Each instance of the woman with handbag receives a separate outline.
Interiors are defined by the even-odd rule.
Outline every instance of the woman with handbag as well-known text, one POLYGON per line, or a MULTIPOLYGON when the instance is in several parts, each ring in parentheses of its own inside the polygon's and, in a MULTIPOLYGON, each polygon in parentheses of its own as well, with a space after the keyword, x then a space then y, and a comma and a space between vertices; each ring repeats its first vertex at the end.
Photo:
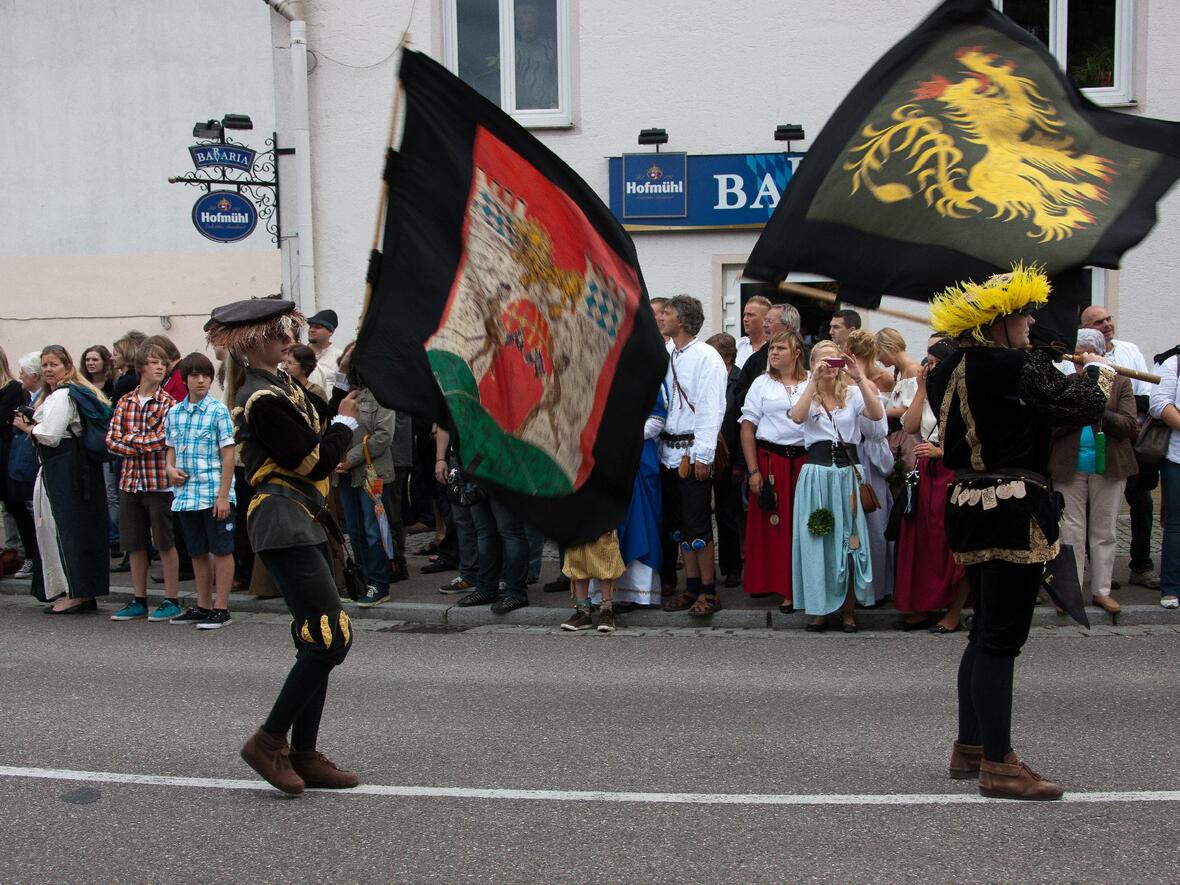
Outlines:
POLYGON ((808 458, 800 473, 795 493, 792 546, 792 586, 795 605, 813 616, 806 628, 811 631, 826 630, 828 615, 840 611, 843 632, 855 632, 854 604, 874 604, 866 511, 878 507, 871 486, 864 485, 854 446, 861 440, 861 419, 881 420, 885 413, 870 383, 864 378, 852 354, 842 354, 832 341, 820 341, 811 350, 812 373, 788 415, 802 428, 808 458))
MULTIPOLYGON (((893 542, 885 536, 893 500, 888 484, 895 468, 895 456, 888 440, 889 430, 885 415, 878 419, 861 418, 861 442, 856 446, 863 480, 871 486, 881 506, 867 514, 868 540, 873 567, 875 603, 880 603, 893 597, 895 564, 893 542)), ((861 375, 869 380, 870 390, 880 400, 883 410, 889 398, 872 379, 875 375, 880 378, 888 374, 880 371, 877 361, 877 351, 874 336, 862 328, 848 332, 846 348, 856 360, 861 375)))
POLYGON ((748 474, 750 504, 747 512, 744 588, 753 597, 776 595, 781 597, 780 612, 793 613, 792 572, 792 537, 795 491, 806 457, 802 427, 788 416, 800 396, 807 373, 803 366, 803 342, 797 331, 789 328, 772 336, 768 346, 768 367, 766 372, 755 379, 746 396, 741 413, 741 447, 748 474))
MULTIPOLYGON (((942 357, 953 352, 953 344, 941 335, 929 338, 927 356, 916 380, 915 394, 902 419, 903 430, 920 439, 914 449, 917 459, 915 471, 907 481, 907 493, 912 512, 902 515, 896 549, 897 570, 895 588, 895 604, 902 617, 896 624, 897 629, 905 631, 928 629, 935 634, 955 633, 960 629, 961 612, 970 591, 965 568, 957 564, 948 544, 944 520, 947 492, 955 474, 943 465, 937 420, 927 399, 926 378, 942 357), (935 613, 946 610, 942 617, 935 621, 935 613)), ((906 501, 899 501, 896 506, 906 506, 906 501)))
POLYGON ((351 620, 341 608, 326 535, 340 532, 324 506, 329 477, 345 456, 357 425, 359 395, 353 390, 339 402, 337 415, 325 426, 303 390, 278 369, 305 322, 293 302, 275 299, 251 299, 216 308, 205 326, 208 343, 228 350, 226 398, 235 419, 235 435, 245 472, 254 489, 247 520, 252 547, 284 598, 293 618, 291 633, 297 650, 296 659, 264 723, 245 743, 240 755, 266 782, 288 794, 301 794, 306 787, 345 788, 357 785, 357 775, 340 769, 316 748, 331 670, 344 661, 352 644, 351 620))
MULTIPOLYGON (((1160 582, 1161 606, 1173 610, 1180 609, 1180 385, 1178 381, 1178 367, 1180 363, 1180 348, 1175 348, 1156 357, 1156 372, 1162 379, 1151 394, 1150 413, 1153 419, 1166 425, 1170 431, 1164 456, 1160 463, 1162 493, 1163 523, 1160 582)), ((1147 444, 1154 447, 1159 436, 1158 425, 1149 422, 1141 433, 1137 448, 1141 458, 1147 444)))
POLYGON ((914 450, 917 440, 913 434, 905 432, 902 426, 902 417, 915 396, 920 365, 908 355, 906 341, 896 329, 886 327, 878 331, 874 338, 878 359, 885 367, 893 369, 893 385, 885 405, 889 430, 888 443, 896 462, 901 464, 904 471, 909 472, 915 468, 916 458, 914 450))
MULTIPOLYGON (((1116 543, 1116 524, 1127 479, 1139 471, 1131 441, 1137 430, 1137 410, 1131 383, 1127 378, 1116 376, 1107 401, 1105 414, 1098 424, 1079 427, 1054 428, 1049 466, 1055 489, 1064 497, 1064 510, 1061 525, 1061 543, 1072 546, 1080 585, 1084 589, 1087 553, 1089 561, 1092 602, 1110 614, 1120 612, 1120 606, 1110 595, 1116 543)), ((1104 364, 1106 346, 1101 331, 1083 328, 1077 332, 1076 354, 1095 354, 1104 364)))

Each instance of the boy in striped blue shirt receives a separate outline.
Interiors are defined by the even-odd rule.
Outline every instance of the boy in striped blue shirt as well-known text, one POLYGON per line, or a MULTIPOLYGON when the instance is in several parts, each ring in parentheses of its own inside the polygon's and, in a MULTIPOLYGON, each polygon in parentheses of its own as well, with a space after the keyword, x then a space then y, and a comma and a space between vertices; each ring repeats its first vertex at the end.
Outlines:
POLYGON ((180 361, 178 371, 188 389, 188 396, 168 412, 165 429, 167 474, 175 489, 172 508, 177 514, 192 561, 197 590, 197 606, 170 621, 174 624, 196 624, 198 629, 217 629, 231 622, 228 603, 234 568, 234 431, 232 418, 227 406, 207 394, 215 377, 212 362, 203 354, 194 352, 180 361), (214 575, 216 579, 216 601, 213 597, 214 575))

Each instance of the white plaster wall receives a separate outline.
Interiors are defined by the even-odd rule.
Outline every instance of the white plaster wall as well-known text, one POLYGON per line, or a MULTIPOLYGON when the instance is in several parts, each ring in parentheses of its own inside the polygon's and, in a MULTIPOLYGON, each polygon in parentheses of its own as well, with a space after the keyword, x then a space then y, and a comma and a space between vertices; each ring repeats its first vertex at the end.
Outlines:
MULTIPOLYGON (((670 132, 669 150, 712 153, 776 150, 772 133, 777 123, 801 123, 813 138, 841 99, 870 65, 930 11, 933 0, 832 0, 826 3, 772 0, 682 0, 676 3, 572 0, 575 124, 569 129, 536 132, 605 198, 608 182, 606 157, 635 150, 638 130, 657 125, 670 132)), ((360 308, 395 72, 393 59, 367 69, 347 68, 322 56, 362 65, 380 60, 393 48, 409 16, 410 0, 325 0, 309 5, 309 46, 322 57, 311 79, 318 289, 320 304, 339 311, 343 330, 353 328, 360 308)), ((1174 194, 1161 205, 1161 222, 1144 246, 1130 254, 1109 291, 1122 293, 1116 306, 1121 335, 1137 341, 1148 354, 1169 345, 1177 334, 1158 318, 1169 314, 1167 287, 1180 269, 1174 246, 1180 225, 1180 197, 1174 194)), ((705 331, 718 330, 721 318, 711 315, 720 297, 713 284, 713 256, 747 252, 757 237, 753 232, 635 234, 645 278, 651 294, 696 293, 710 311, 705 331)), ((1142 89, 1140 112, 1180 120, 1180 65, 1173 48, 1180 42, 1180 19, 1162 13, 1167 0, 1137 0, 1137 68, 1142 89)), ((419 0, 411 30, 416 48, 441 56, 440 2, 419 0)), ((916 353, 926 332, 920 324, 868 314, 870 328, 899 327, 916 353)), ((920 314, 922 305, 887 299, 885 305, 920 314)), ((276 56, 276 77, 282 80, 289 64, 276 56)))
MULTIPOLYGON (((278 252, 260 223, 254 235, 239 244, 217 244, 203 238, 191 225, 190 209, 201 190, 167 183, 167 177, 193 170, 187 150, 194 122, 231 113, 249 113, 256 127, 240 139, 259 150, 274 128, 274 90, 268 9, 259 2, 206 0, 198 6, 131 0, 0 0, 0 168, 5 172, 0 213, 0 342, 11 354, 54 341, 76 347, 105 341, 135 325, 150 333, 161 331, 158 315, 188 313, 233 298, 278 290, 278 252)), ((181 349, 200 347, 199 321, 192 330, 181 320, 174 330, 181 349)))

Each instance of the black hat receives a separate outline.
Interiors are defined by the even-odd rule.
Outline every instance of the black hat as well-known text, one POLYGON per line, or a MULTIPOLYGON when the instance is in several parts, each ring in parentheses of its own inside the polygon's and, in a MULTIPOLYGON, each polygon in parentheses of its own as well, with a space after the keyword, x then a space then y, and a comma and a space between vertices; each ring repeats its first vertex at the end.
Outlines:
POLYGON ((336 312, 330 309, 326 309, 318 312, 307 320, 307 324, 321 326, 331 331, 335 331, 338 325, 338 318, 336 312))
POLYGON ((207 332, 214 326, 232 327, 266 322, 283 315, 295 309, 297 305, 291 301, 267 298, 252 298, 221 306, 214 309, 204 327, 207 332))

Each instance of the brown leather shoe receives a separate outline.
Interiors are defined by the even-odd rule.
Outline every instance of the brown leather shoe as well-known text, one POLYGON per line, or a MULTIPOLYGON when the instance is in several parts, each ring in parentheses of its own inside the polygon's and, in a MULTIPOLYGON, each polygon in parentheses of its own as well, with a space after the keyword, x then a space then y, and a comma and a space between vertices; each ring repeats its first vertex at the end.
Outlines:
POLYGON ((979 791, 984 797, 1027 800, 1056 800, 1061 798, 1064 791, 1062 786, 1047 780, 1033 771, 1025 764, 1019 761, 1014 752, 1010 752, 1003 763, 995 763, 983 758, 980 766, 979 791))
POLYGON ((241 750, 241 758, 265 780, 277 789, 292 795, 298 795, 304 791, 305 783, 292 767, 290 759, 290 749, 285 736, 275 736, 259 728, 248 740, 241 750))
POLYGON ((345 789, 357 786, 360 780, 355 773, 340 769, 329 759, 317 750, 308 752, 290 752, 290 763, 296 773, 301 777, 308 787, 332 789, 345 789))
POLYGON ((1118 602, 1108 595, 1096 595, 1092 597, 1092 603, 1111 614, 1116 614, 1121 611, 1121 607, 1118 602))
POLYGON ((949 776, 953 779, 973 779, 978 777, 983 753, 982 745, 969 745, 955 741, 952 746, 952 751, 949 764, 949 776))

